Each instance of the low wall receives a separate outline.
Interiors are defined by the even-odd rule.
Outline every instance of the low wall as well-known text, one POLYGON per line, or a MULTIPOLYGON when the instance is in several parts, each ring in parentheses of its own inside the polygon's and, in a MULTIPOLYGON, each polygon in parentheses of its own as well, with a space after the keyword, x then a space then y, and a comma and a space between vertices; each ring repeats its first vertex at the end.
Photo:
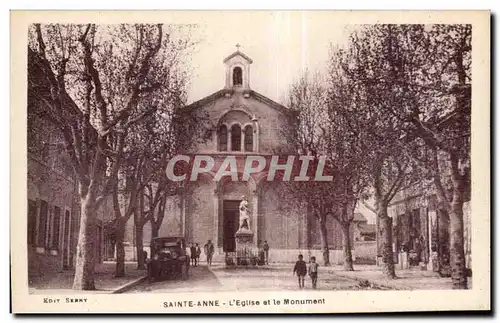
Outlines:
POLYGON ((375 262, 376 260, 377 250, 377 246, 376 241, 359 241, 354 243, 354 253, 356 254, 356 258, 360 261, 365 260, 367 260, 375 262))
MULTIPOLYGON (((322 251, 316 249, 312 250, 294 249, 271 249, 269 252, 269 263, 293 263, 297 261, 299 253, 303 255, 306 262, 308 262, 311 256, 315 256, 320 265, 323 261, 322 251)), ((330 264, 343 264, 343 254, 342 250, 330 250, 329 252, 330 264)), ((217 262, 222 262, 225 255, 221 248, 218 248, 215 255, 213 260, 217 262)), ((204 253, 202 253, 201 260, 206 260, 204 253)), ((353 261, 355 258, 355 253, 353 249, 353 261)))

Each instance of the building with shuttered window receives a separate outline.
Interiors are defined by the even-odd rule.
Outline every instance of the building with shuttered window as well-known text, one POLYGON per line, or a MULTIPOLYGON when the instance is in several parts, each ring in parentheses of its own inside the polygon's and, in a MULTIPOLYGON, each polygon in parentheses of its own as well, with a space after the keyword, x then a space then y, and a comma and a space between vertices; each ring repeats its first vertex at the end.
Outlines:
MULTIPOLYGON (((28 275, 31 277, 64 270, 70 270, 74 268, 80 218, 80 203, 75 175, 66 152, 62 135, 59 130, 51 121, 44 112, 43 101, 40 97, 47 98, 50 94, 46 79, 41 69, 37 68, 35 53, 29 51, 28 75, 27 140, 27 202, 26 207, 27 213, 27 225, 28 275)), ((97 228, 95 234, 95 260, 100 263, 103 259, 103 222, 113 214, 110 203, 103 203, 98 212, 97 228)))

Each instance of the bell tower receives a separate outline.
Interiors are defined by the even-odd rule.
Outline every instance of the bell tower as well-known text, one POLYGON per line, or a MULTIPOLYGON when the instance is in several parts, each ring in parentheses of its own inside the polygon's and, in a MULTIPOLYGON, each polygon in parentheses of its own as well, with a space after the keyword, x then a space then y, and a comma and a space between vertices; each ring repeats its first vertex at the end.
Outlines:
POLYGON ((253 61, 246 55, 239 50, 240 46, 238 43, 236 46, 237 50, 233 53, 224 59, 224 63, 226 67, 226 76, 225 89, 250 89, 250 83, 249 85, 250 75, 250 66, 253 61))

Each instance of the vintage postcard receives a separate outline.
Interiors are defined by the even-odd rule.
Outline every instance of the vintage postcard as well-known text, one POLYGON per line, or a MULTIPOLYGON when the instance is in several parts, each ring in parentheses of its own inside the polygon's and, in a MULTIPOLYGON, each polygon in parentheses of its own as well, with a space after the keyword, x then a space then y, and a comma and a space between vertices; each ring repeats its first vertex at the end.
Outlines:
POLYGON ((490 310, 490 12, 484 11, 187 11, 11 11, 11 233, 12 311, 19 313, 335 313, 490 310))

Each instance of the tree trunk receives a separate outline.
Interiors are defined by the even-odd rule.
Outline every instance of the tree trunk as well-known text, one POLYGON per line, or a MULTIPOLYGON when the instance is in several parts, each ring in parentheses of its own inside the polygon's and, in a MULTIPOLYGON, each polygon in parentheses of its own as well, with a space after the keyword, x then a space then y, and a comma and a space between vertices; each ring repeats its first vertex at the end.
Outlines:
POLYGON ((387 207, 383 207, 378 210, 379 226, 380 226, 379 231, 380 240, 382 257, 383 265, 383 271, 386 277, 392 279, 396 278, 394 262, 393 256, 392 235, 392 219, 387 214, 387 207))
POLYGON ((137 257, 137 269, 141 270, 145 270, 146 268, 145 264, 147 256, 144 251, 143 238, 145 221, 144 204, 144 189, 142 189, 138 198, 139 200, 139 206, 134 209, 135 238, 136 251, 137 257))
POLYGON ((330 266, 329 253, 328 238, 327 234, 326 219, 320 219, 320 232, 322 247, 322 252, 324 264, 324 266, 330 266))
POLYGON ((151 229, 152 237, 156 238, 157 237, 159 236, 159 231, 164 219, 165 213, 166 198, 164 196, 159 202, 156 220, 155 221, 154 216, 151 220, 151 229))
POLYGON ((438 255, 438 271, 441 277, 450 277, 450 250, 449 245, 450 241, 449 228, 450 228, 449 215, 447 211, 440 208, 437 212, 438 230, 437 229, 438 237, 437 241, 438 243, 437 249, 438 255))
POLYGON ((144 254, 143 235, 143 225, 137 224, 136 222, 136 226, 135 228, 136 232, 135 239, 136 237, 136 242, 137 262, 137 269, 142 269, 142 270, 146 269, 145 265, 145 261, 146 259, 144 254))
POLYGON ((151 232, 152 238, 157 238, 159 235, 159 227, 160 227, 155 221, 151 221, 151 232))
POLYGON ((116 266, 115 277, 125 277, 125 245, 124 247, 125 228, 126 222, 122 216, 117 222, 116 235, 116 266))
POLYGON ((453 175, 453 196, 451 204, 450 221, 450 258, 451 276, 454 289, 467 289, 467 276, 465 263, 464 244, 464 234, 463 211, 463 204, 464 188, 465 184, 459 173, 453 175))
POLYGON ((353 264, 352 256, 351 245, 350 226, 351 222, 341 222, 342 231, 343 235, 343 266, 345 271, 354 271, 353 264))
POLYGON ((95 237, 97 229, 96 226, 96 202, 88 192, 86 197, 81 199, 81 212, 80 225, 76 255, 76 261, 75 274, 72 288, 76 290, 95 290, 94 276, 95 264, 95 251, 94 244, 96 240, 95 237))
MULTIPOLYGON (((459 149, 465 142, 455 139, 455 145, 458 149, 450 153, 450 157, 453 189, 453 195, 450 209, 450 259, 451 275, 454 289, 467 289, 467 276, 464 251, 464 231, 463 210, 464 196, 469 187, 466 187, 466 175, 462 175, 459 169, 460 154, 459 149)), ((458 81, 460 91, 456 92, 457 98, 457 104, 459 111, 466 111, 471 103, 470 88, 467 84, 466 68, 464 64, 464 58, 466 50, 464 47, 460 47, 454 57, 457 69, 458 81)), ((470 125, 470 121, 466 121, 466 115, 462 112, 460 120, 461 125, 470 125)))
POLYGON ((450 260, 451 276, 454 289, 467 289, 467 280, 464 250, 464 239, 463 208, 463 203, 453 201, 451 206, 450 223, 450 260))

